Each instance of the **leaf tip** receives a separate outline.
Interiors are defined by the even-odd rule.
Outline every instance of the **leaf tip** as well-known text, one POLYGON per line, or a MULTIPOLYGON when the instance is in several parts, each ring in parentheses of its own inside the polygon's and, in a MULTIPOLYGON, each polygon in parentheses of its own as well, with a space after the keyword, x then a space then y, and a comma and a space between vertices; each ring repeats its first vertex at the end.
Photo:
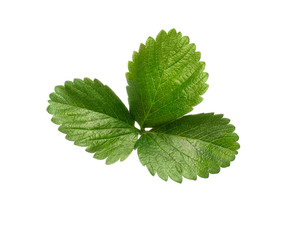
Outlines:
MULTIPOLYGON (((176 29, 174 28, 173 28, 168 31, 168 35, 176 35, 177 33, 176 29)), ((180 33, 180 32, 179 31, 179 33, 180 33)))
POLYGON ((156 41, 158 41, 165 38, 167 36, 167 32, 165 30, 161 30, 158 34, 156 38, 156 41))

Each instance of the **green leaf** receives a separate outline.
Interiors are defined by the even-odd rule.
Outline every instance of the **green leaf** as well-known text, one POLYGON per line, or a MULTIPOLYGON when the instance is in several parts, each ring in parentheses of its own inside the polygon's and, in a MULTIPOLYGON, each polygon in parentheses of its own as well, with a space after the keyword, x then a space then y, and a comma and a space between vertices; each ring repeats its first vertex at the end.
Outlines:
POLYGON ((67 139, 73 141, 77 145, 87 147, 86 151, 94 153, 94 158, 101 159, 107 158, 106 163, 110 164, 120 160, 125 160, 132 151, 137 140, 138 130, 133 126, 134 122, 127 109, 121 101, 109 87, 104 85, 96 79, 93 81, 87 78, 83 80, 77 78, 73 81, 67 81, 64 86, 57 86, 54 93, 50 94, 49 104, 47 111, 53 115, 52 121, 60 126, 59 130, 66 134, 67 139))
POLYGON ((152 175, 158 174, 159 177, 166 181, 168 177, 177 182, 182 182, 182 177, 195 180, 197 179, 197 175, 204 178, 208 177, 210 173, 214 174, 219 172, 221 167, 228 167, 235 157, 239 148, 238 139, 238 135, 234 133, 235 127, 229 123, 229 119, 223 118, 223 115, 214 115, 212 112, 207 114, 189 115, 176 120, 161 127, 155 128, 141 136, 136 145, 138 150, 138 155, 142 164, 146 166, 152 175))
POLYGON ((189 43, 189 38, 173 29, 167 33, 162 30, 155 39, 149 37, 145 44, 141 44, 138 52, 133 52, 133 59, 128 64, 129 71, 126 75, 128 84, 127 88, 130 112, 112 90, 97 80, 83 79, 76 79, 72 82, 68 80, 64 86, 57 86, 50 96, 48 112, 53 114, 52 121, 60 126, 59 130, 66 134, 67 139, 73 141, 77 145, 86 147, 87 151, 93 153, 96 159, 106 159, 106 164, 111 164, 119 160, 125 160, 133 149, 137 149, 141 163, 146 166, 152 175, 158 174, 160 178, 167 181, 169 177, 176 182, 182 182, 183 177, 196 180, 198 176, 206 178, 211 174, 218 173, 222 167, 227 167, 234 160, 239 148, 238 135, 234 133, 235 127, 229 124, 230 120, 212 113, 184 116, 202 101, 202 96, 208 88, 207 80, 208 74, 204 72, 205 63, 200 61, 200 53, 196 51, 195 45, 189 43), (138 122, 141 127, 140 131, 134 127, 134 119, 138 122), (149 131, 144 130, 149 127, 154 127, 149 131), (139 140, 137 134, 141 134, 139 140))
POLYGON ((205 63, 200 61, 200 52, 196 52, 194 43, 189 44, 189 38, 182 35, 174 29, 167 32, 161 31, 156 38, 156 40, 150 37, 147 40, 145 45, 141 44, 138 52, 133 52, 133 60, 128 65, 129 71, 126 75, 128 84, 127 89, 129 99, 130 111, 134 118, 139 124, 141 128, 157 126, 167 122, 178 118, 191 111, 195 105, 199 104, 202 100, 201 95, 205 93, 208 87, 205 82, 209 75, 203 71, 205 67, 205 63))

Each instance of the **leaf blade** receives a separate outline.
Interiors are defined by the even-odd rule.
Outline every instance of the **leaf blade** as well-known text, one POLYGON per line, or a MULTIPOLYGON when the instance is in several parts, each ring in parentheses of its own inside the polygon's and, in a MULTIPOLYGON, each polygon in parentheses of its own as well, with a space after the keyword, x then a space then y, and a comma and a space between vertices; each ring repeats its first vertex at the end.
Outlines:
POLYGON ((228 167, 235 157, 239 148, 238 139, 238 135, 234 133, 234 126, 229 124, 229 120, 220 115, 215 115, 211 113, 207 114, 189 115, 154 129, 141 136, 137 143, 138 154, 142 165, 147 166, 152 175, 156 173, 165 181, 168 177, 177 182, 182 182, 182 177, 190 179, 196 180, 198 176, 205 178, 209 177, 209 173, 214 174, 219 172, 221 167, 228 167))
POLYGON ((154 127, 182 116, 191 111, 195 105, 199 104, 202 100, 201 95, 207 90, 208 86, 205 82, 208 78, 208 74, 204 72, 205 63, 200 61, 200 53, 196 51, 195 45, 189 43, 189 38, 184 36, 179 32, 173 29, 167 33, 162 30, 155 40, 151 37, 147 40, 145 45, 141 44, 138 52, 134 52, 133 59, 129 64, 129 71, 126 75, 128 84, 127 89, 129 98, 130 112, 142 128, 147 127, 154 127))
POLYGON ((59 130, 66 135, 67 140, 74 141, 75 145, 86 147, 87 152, 94 153, 94 158, 101 159, 106 159, 106 164, 111 164, 119 160, 125 160, 132 150, 137 140, 138 130, 133 126, 134 122, 127 109, 121 101, 110 88, 104 85, 96 79, 93 81, 87 78, 83 80, 77 78, 73 81, 67 81, 64 86, 57 86, 54 93, 50 94, 49 104, 47 111, 53 115, 52 120, 55 124, 60 125, 59 130))

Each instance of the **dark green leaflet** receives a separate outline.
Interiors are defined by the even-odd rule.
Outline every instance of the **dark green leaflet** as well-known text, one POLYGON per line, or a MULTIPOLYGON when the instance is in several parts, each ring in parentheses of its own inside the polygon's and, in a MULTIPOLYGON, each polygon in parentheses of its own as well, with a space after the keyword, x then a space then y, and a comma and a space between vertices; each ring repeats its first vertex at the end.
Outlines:
POLYGON ((128 84, 127 90, 129 98, 130 111, 141 127, 154 127, 182 116, 191 111, 195 105, 199 104, 202 100, 201 95, 207 90, 208 86, 205 82, 208 78, 208 74, 204 72, 205 63, 200 61, 200 53, 195 51, 195 45, 189 43, 189 37, 184 37, 173 29, 168 33, 161 31, 155 40, 149 37, 145 45, 141 44, 138 52, 134 52, 132 62, 128 63, 129 71, 126 76, 128 84))

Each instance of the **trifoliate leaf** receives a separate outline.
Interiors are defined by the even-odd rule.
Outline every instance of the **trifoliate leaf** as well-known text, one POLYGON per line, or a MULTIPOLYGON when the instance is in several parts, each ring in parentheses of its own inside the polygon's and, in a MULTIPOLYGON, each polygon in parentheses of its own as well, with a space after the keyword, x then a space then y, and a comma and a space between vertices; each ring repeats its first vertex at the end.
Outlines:
POLYGON ((189 112, 192 111, 193 107, 202 101, 201 95, 207 90, 208 86, 205 82, 209 75, 203 71, 205 67, 205 63, 200 61, 200 52, 195 51, 196 48, 194 44, 189 44, 189 38, 185 36, 183 37, 179 31, 178 34, 174 28, 167 33, 162 30, 155 39, 149 37, 145 45, 141 44, 138 52, 133 52, 133 61, 128 63, 129 72, 126 74, 128 83, 127 90, 129 98, 130 112, 142 128, 157 126, 180 117, 189 112))
POLYGON ((137 149, 141 163, 146 166, 153 176, 157 173, 159 177, 165 180, 172 179, 177 182, 182 182, 183 177, 196 180, 198 176, 206 178, 212 173, 218 173, 221 167, 227 167, 234 160, 239 148, 238 137, 234 132, 235 129, 223 115, 214 115, 213 113, 183 116, 190 111, 203 100, 201 96, 209 86, 205 83, 209 75, 204 72, 205 63, 200 61, 200 53, 196 51, 195 45, 189 43, 189 38, 173 29, 167 33, 162 30, 155 39, 149 37, 145 44, 141 44, 138 52, 134 52, 133 59, 128 65, 129 71, 126 75, 128 84, 127 89, 129 99, 130 113, 121 101, 109 87, 105 86, 97 80, 83 79, 76 79, 72 82, 68 80, 64 86, 57 86, 50 96, 48 112, 53 114, 52 121, 60 126, 59 130, 66 134, 67 139, 73 141, 77 145, 86 147, 87 151, 93 153, 96 159, 106 159, 107 164, 126 159, 133 149, 137 149), (134 121, 138 122, 141 127, 140 131, 134 127, 134 121), (154 127, 149 131, 144 130, 149 127, 154 127), (137 141, 138 134, 142 135, 137 141))
POLYGON ((230 165, 230 162, 234 160, 239 148, 238 139, 238 135, 234 133, 235 127, 229 123, 229 119, 223 118, 223 115, 216 115, 210 113, 206 114, 189 115, 157 128, 154 128, 150 131, 143 134, 137 143, 138 155, 142 164, 146 166, 152 175, 158 174, 159 177, 166 181, 168 177, 177 182, 182 182, 182 177, 197 180, 197 175, 204 178, 208 177, 210 173, 214 174, 219 172, 221 167, 226 167, 230 165))
POLYGON ((87 152, 95 153, 94 157, 98 159, 103 159, 107 158, 106 163, 111 164, 119 160, 124 160, 132 152, 134 145, 137 141, 138 131, 134 126, 134 122, 125 106, 109 87, 105 86, 99 81, 95 79, 94 81, 87 78, 83 80, 76 78, 73 82, 67 81, 64 86, 57 86, 54 91, 50 96, 48 112, 53 115, 52 121, 60 126, 59 130, 66 134, 67 139, 73 141, 77 145, 86 147, 87 152))

